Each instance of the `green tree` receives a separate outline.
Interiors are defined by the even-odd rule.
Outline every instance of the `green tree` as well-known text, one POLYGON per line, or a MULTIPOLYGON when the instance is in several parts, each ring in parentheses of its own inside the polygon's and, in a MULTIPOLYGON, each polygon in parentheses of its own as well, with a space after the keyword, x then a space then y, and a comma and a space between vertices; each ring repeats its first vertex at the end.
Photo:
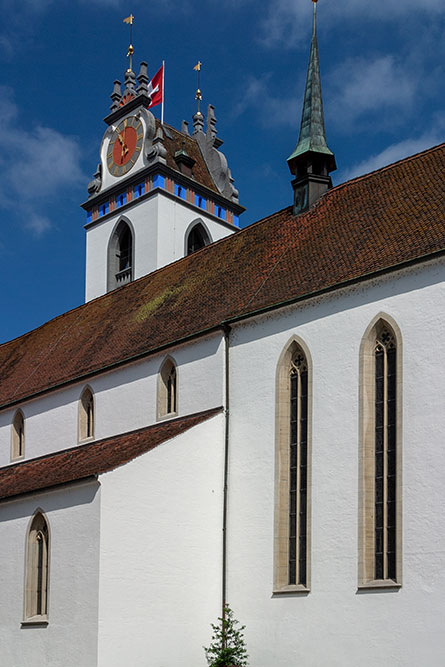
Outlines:
POLYGON ((204 649, 209 667, 246 667, 248 664, 248 656, 243 633, 245 626, 239 626, 239 622, 233 617, 233 612, 227 604, 224 609, 224 614, 222 618, 218 618, 219 624, 211 624, 213 631, 212 641, 209 647, 204 649))

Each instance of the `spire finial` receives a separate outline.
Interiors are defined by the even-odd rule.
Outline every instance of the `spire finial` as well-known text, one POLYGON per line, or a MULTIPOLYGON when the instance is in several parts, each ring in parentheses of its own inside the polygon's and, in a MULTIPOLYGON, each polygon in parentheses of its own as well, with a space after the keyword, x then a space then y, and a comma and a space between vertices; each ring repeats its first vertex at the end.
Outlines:
POLYGON ((318 0, 312 0, 313 4, 313 35, 316 34, 316 26, 317 8, 317 4, 318 0))
POLYGON ((202 64, 202 62, 198 60, 198 62, 193 68, 197 73, 197 89, 195 97, 195 100, 197 100, 197 114, 201 116, 200 106, 202 99, 202 93, 200 89, 200 75, 202 64))
POLYGON ((329 173, 336 169, 335 157, 327 144, 324 121, 318 46, 317 37, 317 0, 312 0, 313 6, 313 25, 309 59, 299 137, 296 148, 288 159, 289 170, 297 177, 293 182, 295 197, 294 212, 300 212, 311 206, 321 195, 325 190, 332 186, 329 173))
POLYGON ((129 16, 123 19, 123 22, 130 25, 130 41, 127 54, 127 57, 129 57, 129 66, 127 71, 130 72, 132 71, 132 59, 134 52, 134 48, 132 44, 132 36, 134 16, 131 13, 129 16))

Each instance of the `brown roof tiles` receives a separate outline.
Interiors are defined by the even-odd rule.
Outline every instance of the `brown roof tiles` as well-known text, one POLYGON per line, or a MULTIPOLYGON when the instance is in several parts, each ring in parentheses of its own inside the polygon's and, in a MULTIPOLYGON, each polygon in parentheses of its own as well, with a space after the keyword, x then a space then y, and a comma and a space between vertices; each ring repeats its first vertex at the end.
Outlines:
POLYGON ((332 189, 306 214, 294 216, 290 206, 243 230, 138 280, 64 314, 33 331, 0 347, 0 407, 144 354, 219 326, 226 321, 308 295, 445 249, 445 143, 434 148, 385 168, 332 189))
POLYGON ((6 498, 59 485, 110 471, 153 449, 160 444, 177 436, 221 412, 221 407, 203 412, 157 424, 134 431, 51 454, 42 457, 6 467, 0 469, 0 499, 6 498))

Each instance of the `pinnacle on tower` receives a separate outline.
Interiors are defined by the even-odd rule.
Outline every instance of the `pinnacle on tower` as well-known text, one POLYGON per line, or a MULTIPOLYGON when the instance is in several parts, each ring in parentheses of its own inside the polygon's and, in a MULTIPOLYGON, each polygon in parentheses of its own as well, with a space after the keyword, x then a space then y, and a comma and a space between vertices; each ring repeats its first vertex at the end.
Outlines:
POLYGON ((311 44, 299 138, 296 148, 288 159, 289 169, 296 177, 292 184, 294 189, 294 212, 299 213, 306 210, 312 206, 326 190, 333 186, 329 174, 337 168, 334 155, 327 145, 324 119, 316 24, 316 6, 317 0, 312 0, 314 6, 313 17, 313 27, 311 44))

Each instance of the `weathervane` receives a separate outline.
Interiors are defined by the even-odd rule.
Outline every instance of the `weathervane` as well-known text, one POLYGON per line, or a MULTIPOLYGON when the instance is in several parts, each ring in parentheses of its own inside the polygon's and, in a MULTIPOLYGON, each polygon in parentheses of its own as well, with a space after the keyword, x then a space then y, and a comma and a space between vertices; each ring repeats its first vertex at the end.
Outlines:
POLYGON ((128 71, 131 72, 132 70, 132 59, 134 52, 134 48, 132 44, 132 29, 134 18, 134 17, 131 13, 129 16, 123 19, 123 22, 130 25, 130 43, 128 48, 127 57, 129 57, 129 66, 128 71))
POLYGON ((196 99, 198 104, 198 108, 197 112, 200 116, 201 115, 200 106, 202 99, 202 93, 200 89, 200 73, 202 65, 202 61, 198 61, 198 62, 193 68, 197 73, 197 77, 198 83, 195 98, 196 99))

